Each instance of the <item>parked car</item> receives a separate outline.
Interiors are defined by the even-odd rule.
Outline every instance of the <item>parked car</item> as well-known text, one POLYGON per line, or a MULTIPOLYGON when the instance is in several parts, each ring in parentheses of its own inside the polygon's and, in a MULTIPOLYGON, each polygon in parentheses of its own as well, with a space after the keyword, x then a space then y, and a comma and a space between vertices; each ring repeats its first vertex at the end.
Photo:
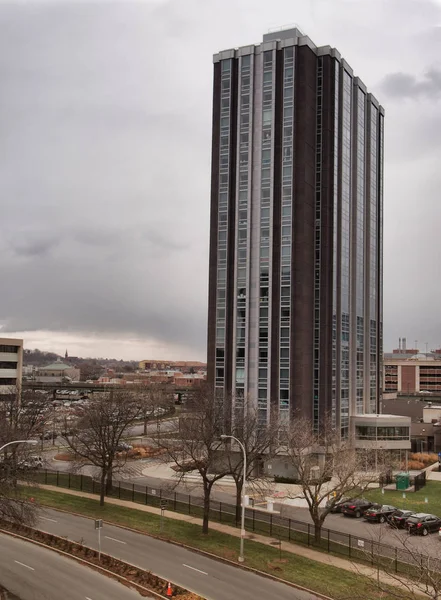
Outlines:
POLYGON ((406 525, 407 529, 410 534, 419 534, 425 536, 432 532, 439 531, 441 524, 441 518, 437 517, 436 515, 423 513, 417 513, 407 518, 406 525))
POLYGON ((345 503, 344 503, 341 510, 344 516, 352 516, 356 518, 360 518, 373 504, 372 502, 366 499, 362 498, 358 498, 345 503))
POLYGON ((389 521, 390 526, 396 528, 406 528, 406 522, 409 517, 415 515, 415 511, 405 510, 399 509, 392 515, 389 521))
POLYGON ((374 504, 364 512, 364 519, 370 522, 375 522, 384 523, 385 521, 389 521, 393 514, 398 510, 396 507, 389 505, 384 505, 374 504))
MULTIPOLYGON (((343 505, 347 503, 352 501, 352 499, 347 497, 342 497, 339 501, 335 503, 331 509, 330 513, 341 513, 343 505)), ((333 504, 333 500, 331 499, 326 502, 326 508, 327 508, 333 504)))
POLYGON ((51 432, 49 431, 39 435, 40 440, 53 440, 57 438, 58 436, 59 435, 55 432, 51 432))
POLYGON ((43 460, 41 456, 31 456, 27 459, 23 460, 18 463, 18 468, 21 469, 35 469, 42 468, 43 466, 43 460))
POLYGON ((120 452, 131 450, 132 450, 133 446, 125 442, 120 442, 117 447, 117 451, 120 452))

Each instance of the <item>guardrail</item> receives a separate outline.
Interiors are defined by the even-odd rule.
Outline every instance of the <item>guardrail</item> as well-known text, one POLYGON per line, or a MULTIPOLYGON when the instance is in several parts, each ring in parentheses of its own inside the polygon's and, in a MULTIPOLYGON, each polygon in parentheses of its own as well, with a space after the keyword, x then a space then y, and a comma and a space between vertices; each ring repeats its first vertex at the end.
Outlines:
MULTIPOLYGON (((418 570, 425 560, 429 564, 428 556, 413 552, 403 547, 391 546, 378 541, 325 528, 321 529, 321 538, 318 542, 315 537, 315 528, 313 524, 281 516, 277 514, 247 507, 245 518, 245 528, 248 534, 254 533, 315 548, 322 551, 343 556, 347 558, 407 574, 414 567, 418 570)), ((197 517, 203 517, 203 498, 165 488, 144 486, 122 481, 115 481, 109 496, 136 503, 160 508, 197 517)), ((100 482, 86 475, 46 470, 41 470, 32 474, 35 482, 100 495, 100 482)), ((228 503, 211 500, 210 520, 236 527, 240 527, 240 519, 236 513, 236 506, 228 503)), ((441 558, 430 557, 431 569, 441 571, 441 558)))

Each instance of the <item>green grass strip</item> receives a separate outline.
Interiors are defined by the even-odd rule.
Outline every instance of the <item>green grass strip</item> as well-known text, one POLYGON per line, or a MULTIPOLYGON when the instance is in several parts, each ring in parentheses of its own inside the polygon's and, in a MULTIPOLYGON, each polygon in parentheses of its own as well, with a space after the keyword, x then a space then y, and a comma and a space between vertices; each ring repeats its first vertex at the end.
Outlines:
MULTIPOLYGON (((28 494, 33 496, 37 502, 44 506, 75 512, 94 519, 98 518, 160 537, 166 540, 175 541, 229 560, 236 561, 238 556, 239 538, 213 530, 207 535, 202 534, 201 526, 168 518, 164 518, 164 530, 160 533, 160 518, 156 515, 135 509, 110 504, 100 507, 97 500, 41 489, 30 489, 28 494)), ((375 583, 373 579, 331 566, 294 554, 270 547, 247 539, 245 545, 246 565, 296 584, 300 585, 338 600, 358 599, 369 600, 392 600, 398 596, 385 593, 375 589, 375 583)), ((403 591, 402 596, 403 600, 408 597, 403 591)))

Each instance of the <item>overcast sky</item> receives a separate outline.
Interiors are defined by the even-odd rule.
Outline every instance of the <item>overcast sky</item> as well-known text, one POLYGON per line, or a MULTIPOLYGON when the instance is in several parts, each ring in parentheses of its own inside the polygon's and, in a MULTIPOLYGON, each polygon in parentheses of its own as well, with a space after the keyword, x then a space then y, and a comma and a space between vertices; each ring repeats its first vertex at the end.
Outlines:
POLYGON ((399 336, 407 336, 409 348, 417 338, 421 349, 441 346, 441 238, 440 164, 441 128, 441 2, 433 0, 145 0, 136 2, 0 2, 0 321, 2 334, 24 337, 26 346, 75 355, 127 358, 205 359, 212 75, 212 54, 222 49, 260 42, 268 28, 295 23, 318 45, 334 45, 386 108, 384 331, 386 351, 397 345, 399 336))

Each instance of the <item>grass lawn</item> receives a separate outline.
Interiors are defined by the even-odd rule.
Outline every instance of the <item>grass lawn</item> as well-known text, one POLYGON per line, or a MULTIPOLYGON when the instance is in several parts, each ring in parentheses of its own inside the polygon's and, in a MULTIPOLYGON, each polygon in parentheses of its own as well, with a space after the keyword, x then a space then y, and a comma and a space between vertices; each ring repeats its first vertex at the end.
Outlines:
POLYGON ((433 481, 428 481, 425 487, 417 492, 406 492, 406 498, 403 498, 403 491, 391 491, 385 490, 383 495, 380 489, 370 490, 364 494, 365 497, 375 502, 382 504, 389 504, 401 508, 419 512, 432 513, 441 517, 441 482, 433 481), (424 502, 427 497, 428 503, 424 502))
MULTIPOLYGON (((208 535, 202 535, 201 526, 165 518, 164 531, 160 534, 160 520, 158 516, 134 509, 107 504, 101 508, 97 500, 67 495, 42 489, 27 490, 27 495, 31 495, 42 505, 76 512, 95 519, 102 518, 113 523, 123 525, 170 540, 184 543, 192 547, 210 552, 215 555, 235 561, 238 555, 239 538, 215 531, 210 531, 208 535)), ((375 590, 375 580, 286 552, 279 553, 278 549, 247 540, 245 546, 246 565, 330 596, 336 600, 378 600, 391 600, 396 597, 396 589, 393 596, 375 590)), ((400 597, 404 600, 407 596, 403 593, 400 597)))

